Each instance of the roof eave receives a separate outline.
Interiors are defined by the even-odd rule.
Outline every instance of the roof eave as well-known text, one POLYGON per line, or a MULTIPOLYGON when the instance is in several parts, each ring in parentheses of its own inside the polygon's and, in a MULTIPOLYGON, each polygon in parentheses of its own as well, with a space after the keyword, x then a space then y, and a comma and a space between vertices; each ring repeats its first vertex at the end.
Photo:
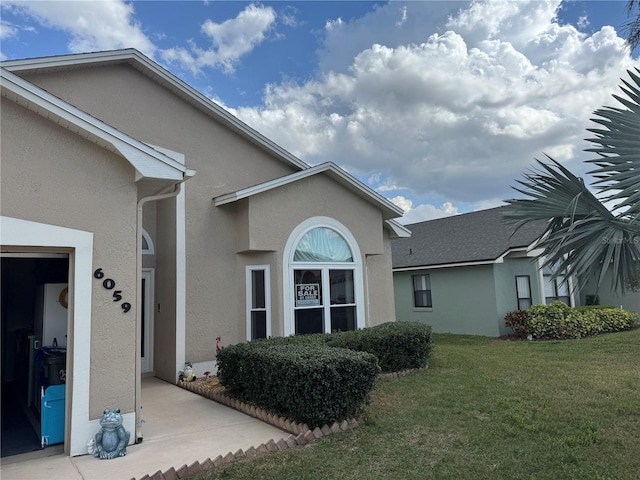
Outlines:
POLYGON ((32 73, 44 70, 70 68, 102 64, 129 63, 133 65, 148 76, 161 84, 168 86, 176 93, 181 92, 183 96, 199 108, 211 115, 226 126, 258 146, 285 162, 300 169, 307 169, 309 165, 255 130, 221 107, 201 93, 135 49, 128 49, 67 55, 20 60, 4 61, 0 65, 11 72, 32 73))
POLYGON ((128 160, 139 174, 138 179, 142 177, 172 180, 179 180, 183 179, 186 167, 168 156, 127 135, 56 97, 16 75, 1 67, 0 72, 0 86, 2 90, 2 96, 50 120, 80 136, 128 160))
POLYGON ((376 205, 382 211, 384 220, 388 220, 402 216, 403 210, 376 192, 359 181, 332 162, 326 162, 304 170, 260 184, 213 198, 215 207, 234 202, 264 192, 307 178, 320 173, 326 174, 330 176, 348 189, 372 203, 376 205))

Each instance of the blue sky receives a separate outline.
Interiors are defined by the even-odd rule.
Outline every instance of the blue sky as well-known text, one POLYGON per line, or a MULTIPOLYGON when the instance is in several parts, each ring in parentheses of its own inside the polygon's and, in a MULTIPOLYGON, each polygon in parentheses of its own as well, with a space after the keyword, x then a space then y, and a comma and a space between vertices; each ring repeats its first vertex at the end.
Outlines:
POLYGON ((1 1, 0 59, 12 59, 134 47, 228 109, 236 116, 312 165, 332 160, 405 209, 404 224, 494 206, 515 194, 510 186, 546 152, 579 174, 584 174, 589 120, 594 109, 615 103, 611 98, 627 69, 639 66, 638 53, 625 50, 622 31, 627 20, 624 1, 492 0, 469 2, 447 1, 374 2, 324 1, 231 2, 225 1, 1 1))

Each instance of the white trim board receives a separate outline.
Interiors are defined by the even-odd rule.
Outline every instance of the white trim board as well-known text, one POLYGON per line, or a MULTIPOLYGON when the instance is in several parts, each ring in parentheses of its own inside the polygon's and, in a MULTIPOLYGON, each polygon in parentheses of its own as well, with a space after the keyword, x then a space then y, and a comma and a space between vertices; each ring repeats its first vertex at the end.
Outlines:
MULTIPOLYGON (((283 301, 284 337, 295 334, 293 285, 292 269, 297 265, 292 261, 298 243, 304 234, 313 228, 326 227, 334 230, 341 235, 351 249, 354 261, 350 265, 354 267, 354 292, 356 299, 356 329, 366 327, 364 293, 365 273, 360 248, 353 234, 341 222, 329 217, 319 216, 308 218, 293 229, 286 243, 283 254, 283 301)), ((317 265, 327 266, 331 264, 318 263, 317 265)), ((313 265, 305 264, 300 265, 313 265)))
POLYGON ((1 67, 12 72, 32 73, 69 68, 76 68, 82 65, 90 66, 101 64, 105 65, 123 63, 128 63, 152 79, 175 93, 208 115, 214 118, 253 143, 283 161, 304 170, 310 166, 249 126, 183 81, 135 49, 130 48, 118 50, 35 58, 0 62, 1 67))
POLYGON ((72 131, 80 136, 124 157, 136 170, 143 177, 175 180, 179 180, 183 178, 186 167, 167 155, 127 135, 14 74, 4 69, 0 69, 0 84, 3 96, 44 117, 72 131))
POLYGON ((72 333, 72 382, 68 383, 66 389, 67 399, 66 412, 72 415, 66 417, 66 423, 69 427, 64 449, 72 456, 86 454, 86 440, 95 436, 95 422, 90 421, 89 414, 90 363, 91 343, 92 268, 93 264, 93 233, 3 216, 0 216, 0 244, 5 248, 18 251, 22 248, 61 248, 70 249, 70 260, 74 266, 69 279, 73 307, 70 317, 74 327, 67 330, 72 333))
POLYGON ((284 186, 320 173, 326 174, 332 178, 344 187, 381 209, 385 220, 402 216, 403 210, 384 197, 349 174, 332 162, 326 162, 298 172, 234 192, 219 196, 213 199, 215 207, 234 202, 261 193, 284 186))

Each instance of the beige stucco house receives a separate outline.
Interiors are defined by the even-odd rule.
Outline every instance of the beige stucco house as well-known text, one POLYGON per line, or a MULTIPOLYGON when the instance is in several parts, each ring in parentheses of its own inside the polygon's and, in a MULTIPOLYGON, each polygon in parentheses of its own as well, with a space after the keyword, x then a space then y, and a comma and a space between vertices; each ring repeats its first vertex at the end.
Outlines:
POLYGON ((142 375, 153 375, 173 383, 188 360, 198 375, 215 368, 216 336, 226 345, 261 337, 364 327, 395 319, 390 241, 409 232, 394 221, 403 211, 332 163, 311 167, 255 131, 135 49, 123 50, 2 62, 0 236, 2 252, 2 381, 29 404, 38 393, 38 380, 31 379, 33 347, 66 347, 63 413, 65 453, 72 456, 86 453, 86 443, 98 430, 98 419, 105 408, 120 408, 133 443, 139 435, 142 375), (63 320, 53 334, 42 306, 42 285, 57 285, 53 307, 64 308, 63 320))

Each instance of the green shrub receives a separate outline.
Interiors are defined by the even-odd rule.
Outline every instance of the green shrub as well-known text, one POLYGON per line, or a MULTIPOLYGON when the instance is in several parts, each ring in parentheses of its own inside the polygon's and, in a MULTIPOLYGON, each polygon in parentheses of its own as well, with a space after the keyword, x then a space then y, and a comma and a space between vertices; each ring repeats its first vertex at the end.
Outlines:
POLYGON ((217 354, 218 374, 222 384, 233 396, 299 422, 307 423, 312 428, 354 415, 367 399, 378 371, 390 372, 426 366, 432 347, 432 334, 430 326, 415 322, 391 322, 377 326, 355 331, 270 338, 229 346, 217 354))
POLYGON ((509 312, 505 317, 505 324, 513 328, 515 333, 522 336, 531 335, 535 338, 553 338, 557 339, 580 338, 605 333, 630 329, 638 323, 638 317, 637 313, 606 305, 593 305, 571 308, 561 302, 555 302, 549 305, 534 305, 526 312, 517 311, 509 312))
POLYGON ((309 339, 301 340, 288 340, 264 341, 231 345, 218 354, 219 375, 222 383, 233 396, 299 422, 305 423, 313 428, 355 415, 368 398, 379 369, 376 357, 368 353, 328 347, 309 339))
POLYGON ((530 324, 528 311, 524 310, 516 310, 507 313, 504 318, 506 326, 512 328, 515 335, 519 336, 524 338, 533 333, 530 324))
POLYGON ((432 330, 430 326, 419 322, 389 322, 374 327, 353 331, 341 332, 327 336, 326 340, 328 346, 346 348, 353 350, 371 353, 377 357, 382 372, 392 372, 415 368, 422 368, 426 366, 432 350, 432 330))
POLYGON ((561 326, 563 320, 570 311, 570 307, 562 302, 557 301, 547 305, 537 304, 532 306, 528 311, 531 333, 534 338, 565 338, 560 336, 561 326))

